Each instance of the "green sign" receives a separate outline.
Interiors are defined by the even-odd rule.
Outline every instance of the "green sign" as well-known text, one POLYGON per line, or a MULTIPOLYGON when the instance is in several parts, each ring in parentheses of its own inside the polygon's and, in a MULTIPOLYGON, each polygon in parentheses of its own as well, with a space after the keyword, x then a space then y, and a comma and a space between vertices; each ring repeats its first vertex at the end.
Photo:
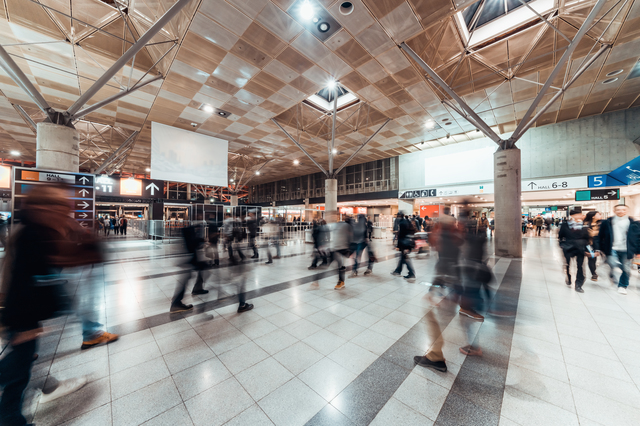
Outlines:
POLYGON ((575 196, 575 201, 597 201, 616 200, 620 200, 620 192, 619 188, 614 188, 612 189, 600 189, 586 190, 576 191, 575 196))
POLYGON ((551 206, 551 211, 557 211, 558 209, 558 207, 556 206, 551 206))

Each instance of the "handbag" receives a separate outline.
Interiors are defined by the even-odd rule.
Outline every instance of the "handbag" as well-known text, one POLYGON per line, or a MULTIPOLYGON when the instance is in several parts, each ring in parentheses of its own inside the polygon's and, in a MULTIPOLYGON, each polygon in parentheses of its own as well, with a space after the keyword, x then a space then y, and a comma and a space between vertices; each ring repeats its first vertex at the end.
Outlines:
POLYGON ((66 285, 68 281, 57 274, 42 276, 34 276, 33 301, 35 308, 34 312, 37 312, 37 320, 42 321, 73 312, 72 305, 72 300, 66 290, 66 285))

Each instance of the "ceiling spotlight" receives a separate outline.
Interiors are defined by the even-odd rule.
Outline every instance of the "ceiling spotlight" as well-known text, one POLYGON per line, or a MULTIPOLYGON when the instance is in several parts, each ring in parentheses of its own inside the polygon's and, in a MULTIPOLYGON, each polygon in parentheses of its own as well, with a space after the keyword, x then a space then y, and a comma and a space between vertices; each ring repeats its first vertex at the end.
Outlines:
POLYGON ((311 2, 308 0, 304 0, 300 7, 299 12, 301 18, 305 20, 310 20, 314 17, 315 13, 315 9, 311 2))
POLYGON ((329 23, 325 22, 321 22, 317 27, 318 31, 319 31, 322 33, 323 33, 327 32, 330 28, 330 27, 329 23))
POLYGON ((297 159, 296 158, 293 162, 294 165, 299 165, 299 160, 297 159))
POLYGON ((230 182, 232 182, 233 184, 234 180, 233 177, 232 179, 231 177, 230 182))
POLYGON ((13 156, 19 156, 21 155, 19 151, 12 150, 11 152, 10 150, 10 154, 13 156))
POLYGON ((337 152, 337 149, 334 148, 332 151, 333 154, 337 154, 338 150, 337 152))
POLYGON ((145 170, 146 172, 150 172, 152 170, 150 168, 146 168, 145 170))
POLYGON ((435 122, 431 120, 430 120, 425 123, 425 127, 428 129, 433 129, 435 126, 435 122))
POLYGON ((210 105, 206 105, 206 104, 202 106, 202 110, 207 113, 213 113, 214 111, 214 107, 210 105))
POLYGON ((332 79, 328 81, 327 86, 328 89, 334 89, 336 86, 336 81, 333 79, 332 79))
POLYGON ((260 175, 260 171, 256 171, 255 173, 256 175, 260 175))

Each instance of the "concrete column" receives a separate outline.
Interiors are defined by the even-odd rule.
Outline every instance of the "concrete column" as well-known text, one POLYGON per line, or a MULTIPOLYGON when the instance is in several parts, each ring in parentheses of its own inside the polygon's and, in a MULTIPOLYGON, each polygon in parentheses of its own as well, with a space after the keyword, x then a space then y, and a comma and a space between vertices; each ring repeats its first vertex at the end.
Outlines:
POLYGON ((52 123, 40 122, 37 127, 36 168, 60 171, 79 172, 79 139, 77 130, 73 128, 52 123))
POLYGON ((187 200, 191 200, 191 184, 189 183, 187 183, 187 200))
POLYGON ((238 206, 238 196, 236 195, 230 195, 230 205, 233 206, 238 206))
POLYGON ((310 222, 313 220, 312 213, 314 213, 309 210, 310 209, 310 205, 308 197, 304 199, 305 204, 305 208, 304 221, 306 222, 310 222))
POLYGON ((518 149, 498 150, 494 155, 495 221, 495 255, 503 257, 522 258, 521 205, 521 151, 518 149))
POLYGON ((413 200, 409 200, 399 199, 398 202, 398 212, 402 212, 406 215, 410 215, 413 214, 414 206, 414 202, 413 200))
POLYGON ((327 223, 337 222, 339 220, 339 216, 337 210, 337 179, 325 179, 325 219, 327 223))

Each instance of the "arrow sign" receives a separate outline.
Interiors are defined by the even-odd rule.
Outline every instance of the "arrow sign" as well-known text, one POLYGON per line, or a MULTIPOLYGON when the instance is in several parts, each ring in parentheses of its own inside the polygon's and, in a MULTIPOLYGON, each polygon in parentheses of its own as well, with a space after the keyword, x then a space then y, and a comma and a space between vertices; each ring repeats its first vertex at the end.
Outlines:
POLYGON ((531 189, 532 189, 538 185, 533 182, 531 182, 527 185, 531 187, 531 189))
POLYGON ((87 214, 83 212, 84 213, 79 214, 78 216, 82 218, 87 218, 88 215, 87 214))
POLYGON ((79 181, 85 184, 86 184, 90 181, 89 180, 87 177, 83 176, 80 179, 79 177, 79 181))
POLYGON ((85 190, 87 189, 83 189, 79 191, 79 193, 85 196, 90 193, 88 192, 90 191, 85 190))
POLYGON ((83 207, 83 209, 86 209, 91 205, 85 201, 82 201, 84 202, 78 204, 78 206, 83 207))
POLYGON ((610 195, 614 196, 618 193, 617 192, 616 190, 612 190, 607 193, 610 195))
POLYGON ((86 222, 80 222, 80 226, 85 227, 87 227, 88 226, 86 222))
POLYGON ((156 195, 155 194, 154 190, 159 190, 159 188, 160 187, 156 186, 153 182, 151 183, 144 188, 147 190, 151 189, 150 190, 150 194, 152 195, 156 195))

